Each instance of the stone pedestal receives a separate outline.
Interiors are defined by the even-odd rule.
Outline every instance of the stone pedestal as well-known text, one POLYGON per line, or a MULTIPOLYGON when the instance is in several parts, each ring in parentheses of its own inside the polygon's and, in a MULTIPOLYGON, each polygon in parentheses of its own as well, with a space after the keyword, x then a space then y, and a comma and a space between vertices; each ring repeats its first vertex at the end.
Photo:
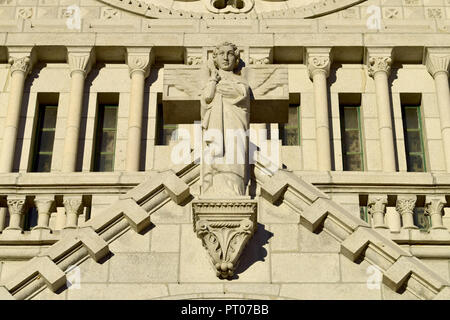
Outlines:
POLYGON ((192 206, 194 229, 197 235, 202 241, 203 246, 208 252, 217 276, 220 278, 230 278, 233 276, 239 261, 240 256, 248 241, 253 235, 256 229, 257 221, 257 201, 246 199, 221 200, 209 199, 200 199, 192 202, 192 206))

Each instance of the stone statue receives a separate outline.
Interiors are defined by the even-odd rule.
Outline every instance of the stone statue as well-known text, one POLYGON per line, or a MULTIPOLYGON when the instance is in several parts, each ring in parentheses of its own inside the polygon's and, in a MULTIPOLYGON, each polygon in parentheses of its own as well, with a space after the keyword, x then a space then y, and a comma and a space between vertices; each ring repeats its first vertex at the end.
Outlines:
POLYGON ((250 102, 250 88, 247 81, 240 73, 238 69, 240 61, 240 52, 236 45, 228 42, 224 42, 214 48, 212 59, 208 60, 207 69, 208 77, 201 96, 201 112, 202 126, 204 134, 205 150, 203 154, 202 191, 203 196, 237 197, 245 195, 245 187, 247 176, 248 152, 248 143, 246 133, 249 128, 250 102))

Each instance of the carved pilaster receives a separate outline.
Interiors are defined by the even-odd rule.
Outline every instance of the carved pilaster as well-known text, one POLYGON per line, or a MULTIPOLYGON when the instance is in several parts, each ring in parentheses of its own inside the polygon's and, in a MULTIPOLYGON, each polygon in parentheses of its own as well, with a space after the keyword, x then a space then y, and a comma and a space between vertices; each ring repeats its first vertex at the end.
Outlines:
POLYGON ((26 201, 24 197, 16 198, 9 198, 8 196, 7 203, 7 204, 10 216, 10 222, 9 227, 4 230, 22 230, 23 226, 22 227, 23 216, 25 213, 27 208, 26 203, 26 201))
POLYGON ((66 214, 66 224, 65 229, 70 229, 77 228, 78 224, 78 217, 82 212, 83 206, 81 197, 78 197, 74 198, 65 198, 63 202, 65 208, 66 214))
POLYGON ((36 207, 38 212, 38 222, 37 226, 33 229, 50 229, 49 226, 50 211, 54 203, 54 199, 50 198, 36 198, 34 201, 36 207))
POLYGON ((397 200, 396 207, 397 212, 401 215, 402 219, 402 228, 405 229, 417 229, 418 227, 414 225, 413 216, 413 214, 415 206, 417 200, 416 196, 400 195, 402 196, 398 196, 397 200))
POLYGON ((387 200, 387 196, 385 195, 370 195, 368 201, 368 211, 371 216, 372 215, 374 228, 378 228, 387 229, 387 227, 384 222, 384 218, 386 211, 387 200))
POLYGON ((134 72, 140 72, 144 73, 145 77, 149 77, 148 76, 150 72, 151 60, 151 48, 127 48, 126 63, 128 64, 130 76, 131 77, 134 72))
POLYGON ((446 229, 443 225, 442 217, 444 214, 443 208, 446 203, 445 196, 427 196, 426 198, 425 211, 425 215, 429 215, 431 219, 431 229, 446 229))
POLYGON ((448 77, 449 72, 450 60, 450 52, 446 54, 442 53, 432 53, 428 50, 425 61, 427 70, 432 76, 434 78, 437 73, 442 72, 446 73, 448 77))
POLYGON ((256 228, 257 203, 251 200, 199 200, 193 202, 192 206, 194 219, 194 230, 202 241, 203 246, 208 252, 217 276, 220 278, 229 278, 233 276, 238 265, 240 256, 248 241, 254 233, 256 228))
POLYGON ((86 76, 90 71, 95 60, 94 52, 92 48, 68 48, 67 63, 68 61, 71 77, 74 72, 79 72, 86 76))

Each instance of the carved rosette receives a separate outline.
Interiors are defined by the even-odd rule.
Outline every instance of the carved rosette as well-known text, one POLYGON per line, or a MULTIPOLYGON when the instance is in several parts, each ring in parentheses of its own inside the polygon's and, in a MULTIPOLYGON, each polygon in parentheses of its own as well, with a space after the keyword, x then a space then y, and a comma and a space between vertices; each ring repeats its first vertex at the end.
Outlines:
POLYGON ((239 262, 239 259, 247 243, 254 233, 256 228, 257 202, 250 200, 198 200, 192 203, 194 222, 194 231, 197 233, 197 237, 202 240, 203 247, 208 251, 217 276, 220 278, 231 278, 234 274, 239 262))
POLYGON ((374 77, 377 72, 384 72, 389 75, 391 70, 392 61, 391 57, 387 56, 373 56, 369 58, 368 63, 368 69, 369 75, 370 77, 374 77))
POLYGON ((369 196, 368 205, 368 210, 369 214, 373 217, 373 220, 374 228, 383 228, 383 229, 387 228, 387 227, 384 222, 384 218, 387 202, 387 196, 383 195, 375 195, 373 196, 369 196))
POLYGON ((196 66, 198 65, 202 65, 203 63, 203 58, 200 56, 188 56, 187 59, 187 64, 190 65, 196 66))
POLYGON ((18 58, 10 57, 9 59, 9 63, 11 66, 11 74, 17 71, 23 72, 24 74, 28 74, 31 70, 31 59, 28 55, 24 57, 18 58))
POLYGON ((315 74, 320 73, 324 73, 328 78, 330 72, 331 60, 329 55, 316 55, 312 56, 309 56, 308 61, 308 71, 311 79, 312 78, 313 78, 315 74))

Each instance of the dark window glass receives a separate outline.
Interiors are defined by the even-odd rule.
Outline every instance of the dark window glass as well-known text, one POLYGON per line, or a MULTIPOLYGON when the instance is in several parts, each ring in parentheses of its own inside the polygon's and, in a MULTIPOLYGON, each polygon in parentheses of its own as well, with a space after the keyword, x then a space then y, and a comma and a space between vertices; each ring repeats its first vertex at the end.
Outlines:
POLYGON ((178 125, 174 124, 164 124, 163 108, 162 104, 158 104, 158 109, 157 116, 158 114, 157 123, 157 145, 169 145, 171 140, 172 141, 176 141, 178 139, 177 134, 178 125))
POLYGON ((413 214, 414 225, 418 227, 420 230, 424 231, 428 231, 430 227, 431 224, 429 216, 425 215, 425 211, 423 207, 415 207, 413 214))
POLYGON ((38 121, 36 129, 36 137, 34 149, 34 153, 31 172, 50 172, 53 150, 57 113, 57 106, 53 105, 40 105, 38 109, 38 121))
POLYGON ((344 171, 364 171, 364 156, 363 151, 361 130, 360 117, 360 106, 343 106, 341 109, 341 121, 342 143, 343 167, 344 171))
POLYGON ((117 126, 117 105, 99 105, 98 112, 98 117, 96 137, 96 142, 94 162, 94 171, 105 172, 110 172, 114 170, 114 162, 117 126))
POLYGON ((412 172, 425 172, 426 168, 423 139, 421 121, 420 106, 403 106, 403 114, 404 136, 405 141, 407 166, 407 171, 412 172))
POLYGON ((361 206, 360 209, 360 217, 363 221, 368 222, 369 222, 368 215, 368 213, 367 206, 361 206))
POLYGON ((279 125, 279 134, 282 141, 282 145, 289 146, 296 146, 300 145, 300 106, 296 104, 289 104, 288 123, 279 125))

